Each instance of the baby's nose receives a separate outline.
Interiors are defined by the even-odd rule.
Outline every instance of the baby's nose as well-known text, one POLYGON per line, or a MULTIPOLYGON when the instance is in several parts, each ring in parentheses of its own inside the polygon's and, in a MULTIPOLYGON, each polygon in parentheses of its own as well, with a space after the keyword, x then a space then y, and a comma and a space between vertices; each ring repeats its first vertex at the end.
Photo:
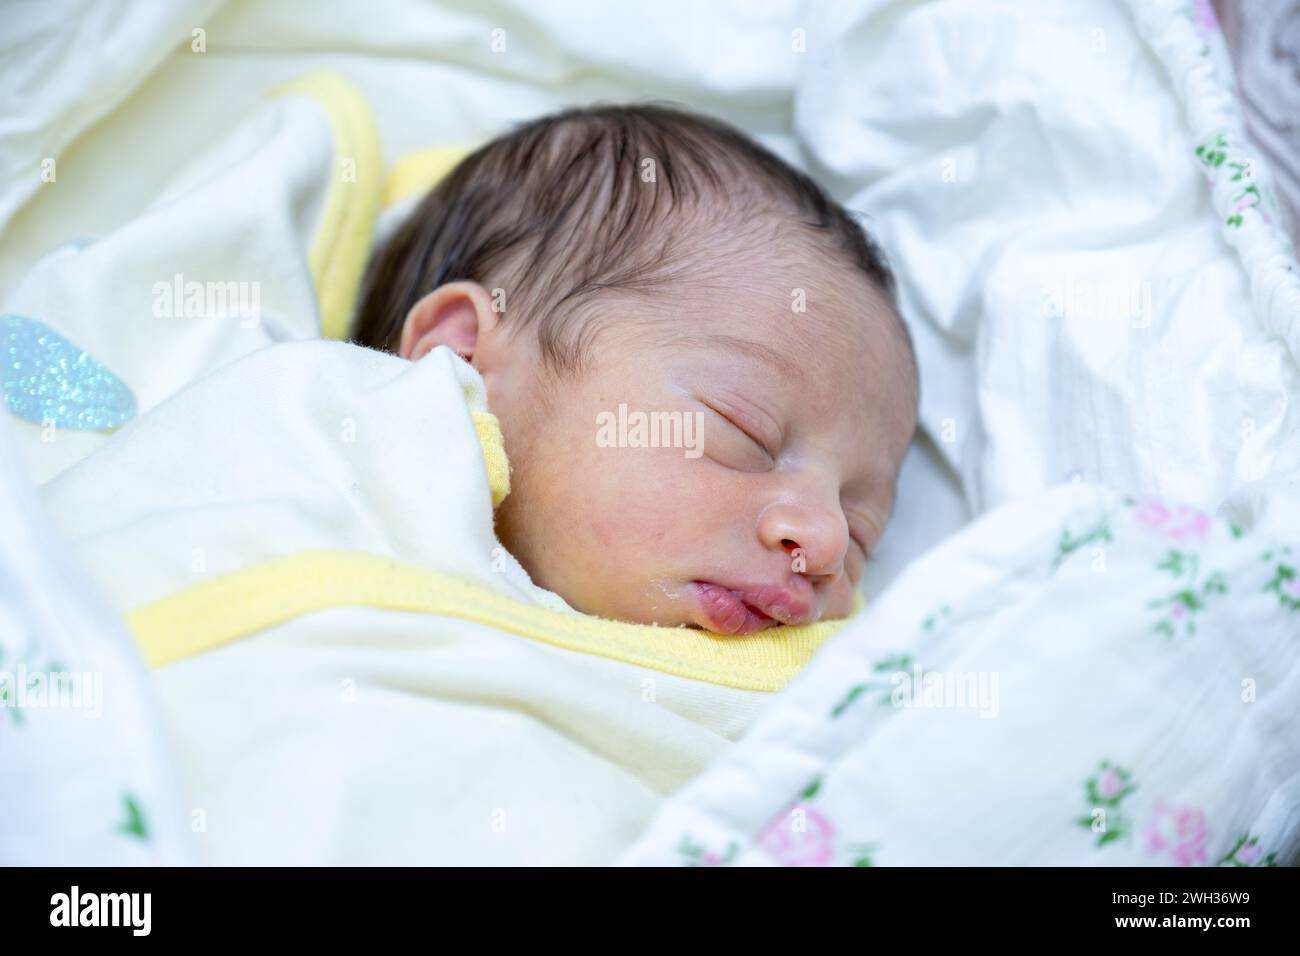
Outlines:
POLYGON ((782 550, 788 556, 792 572, 811 576, 837 576, 842 570, 848 543, 847 523, 842 513, 790 505, 781 505, 767 509, 760 520, 760 535, 766 547, 782 550))

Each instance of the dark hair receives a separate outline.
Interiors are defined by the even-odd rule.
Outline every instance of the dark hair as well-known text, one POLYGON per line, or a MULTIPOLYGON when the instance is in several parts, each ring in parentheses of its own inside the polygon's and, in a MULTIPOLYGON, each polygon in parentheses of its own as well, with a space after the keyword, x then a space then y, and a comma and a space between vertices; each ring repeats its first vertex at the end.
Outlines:
MULTIPOLYGON (((863 275, 893 303, 893 277, 880 250, 853 218, 812 180, 739 131, 719 121, 661 104, 576 108, 530 121, 474 151, 428 194, 369 263, 353 335, 360 344, 396 352, 406 314, 424 295, 448 281, 469 280, 505 291, 509 321, 535 325, 543 358, 560 371, 578 369, 593 331, 583 312, 589 298, 602 290, 645 292, 678 275, 689 275, 699 262, 682 254, 701 248, 682 239, 683 225, 727 228, 735 236, 738 224, 770 223, 773 215, 863 275)), ((911 352, 910 335, 895 315, 895 323, 911 352)))

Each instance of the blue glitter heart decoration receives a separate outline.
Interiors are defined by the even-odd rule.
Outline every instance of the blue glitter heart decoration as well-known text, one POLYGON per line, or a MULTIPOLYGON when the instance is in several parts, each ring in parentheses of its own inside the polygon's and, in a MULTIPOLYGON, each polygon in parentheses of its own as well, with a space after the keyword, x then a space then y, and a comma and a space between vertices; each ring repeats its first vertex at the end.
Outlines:
POLYGON ((0 377, 6 403, 14 415, 37 424, 80 430, 97 430, 116 428, 136 415, 135 396, 121 380, 90 355, 41 322, 21 315, 7 313, 0 316, 0 377))

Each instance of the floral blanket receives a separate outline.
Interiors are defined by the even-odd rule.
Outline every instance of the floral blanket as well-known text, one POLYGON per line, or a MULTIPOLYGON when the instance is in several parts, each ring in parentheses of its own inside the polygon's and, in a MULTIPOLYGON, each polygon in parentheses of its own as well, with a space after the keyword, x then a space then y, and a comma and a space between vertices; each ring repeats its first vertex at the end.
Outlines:
POLYGON ((675 865, 1278 865, 1300 856, 1300 530, 1300 476, 1243 488, 1215 516, 1154 497, 1136 499, 1096 486, 1069 484, 994 511, 911 566, 856 626, 826 646, 735 749, 675 795, 623 863, 675 865))

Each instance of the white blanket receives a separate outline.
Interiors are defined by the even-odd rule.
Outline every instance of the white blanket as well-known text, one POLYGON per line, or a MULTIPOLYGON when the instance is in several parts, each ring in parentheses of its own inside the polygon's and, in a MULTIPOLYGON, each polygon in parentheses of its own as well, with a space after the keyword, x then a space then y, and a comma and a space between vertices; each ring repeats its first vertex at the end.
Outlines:
POLYGON ((682 865, 1256 865, 1295 863, 1300 854, 1300 576, 1300 486, 1257 489, 1234 509, 1239 525, 1152 497, 1127 502, 1114 492, 1080 484, 999 508, 915 563, 850 632, 830 644, 737 746, 671 799, 624 863, 682 865))
POLYGON ((83 563, 142 641, 200 861, 215 864, 598 864, 611 862, 643 828, 661 801, 731 745, 772 697, 765 689, 734 680, 779 660, 786 641, 708 637, 697 631, 615 624, 575 614, 557 595, 538 588, 492 533, 497 478, 485 464, 490 442, 478 432, 486 393, 478 373, 445 347, 415 363, 352 345, 315 341, 271 346, 217 371, 134 422, 104 447, 45 486, 42 498, 83 563), (714 665, 715 680, 677 664, 695 659, 714 665))
POLYGON ((922 424, 959 475, 973 514, 1071 478, 1164 495, 1212 509, 1239 484, 1300 468, 1300 376, 1300 288, 1269 191, 1267 171, 1241 133, 1240 117, 1210 54, 1222 42, 1186 2, 1017 3, 1012 0, 938 0, 929 3, 859 0, 811 7, 809 31, 820 45, 797 89, 796 126, 815 160, 863 210, 900 267, 902 301, 922 353, 922 424))
POLYGON ((7 866, 182 864, 193 862, 195 854, 155 696, 118 615, 93 585, 43 513, 14 448, 9 421, 0 416, 0 608, 0 735, 6 784, 0 795, 0 864, 7 866))

